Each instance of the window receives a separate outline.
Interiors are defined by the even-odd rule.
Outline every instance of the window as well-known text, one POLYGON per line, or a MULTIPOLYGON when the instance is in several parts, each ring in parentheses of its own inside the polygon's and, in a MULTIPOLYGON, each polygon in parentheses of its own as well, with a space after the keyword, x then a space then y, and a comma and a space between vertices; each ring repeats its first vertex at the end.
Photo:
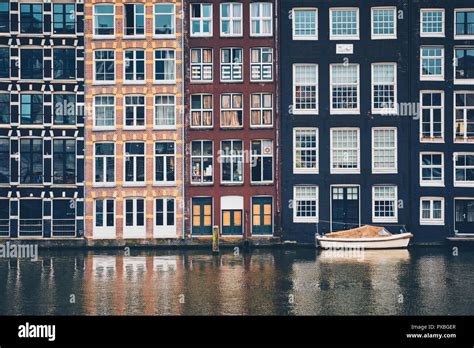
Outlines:
POLYGON ((21 79, 28 80, 43 79, 43 49, 21 49, 21 79))
POLYGON ((112 199, 96 199, 95 202, 95 227, 115 227, 115 201, 112 199))
POLYGON ((372 14, 372 39, 397 39, 397 11, 396 7, 381 7, 379 8, 372 8, 371 12, 372 14))
POLYGON ((474 9, 465 9, 461 10, 455 10, 455 38, 458 39, 468 38, 471 39, 474 37, 474 9))
POLYGON ((397 128, 372 128, 372 173, 397 173, 397 128))
POLYGON ((140 95, 125 95, 125 128, 138 127, 145 127, 145 97, 140 95))
POLYGON ((220 26, 221 36, 242 36, 242 3, 221 3, 221 19, 220 26))
POLYGON ((126 82, 145 82, 145 50, 125 50, 124 54, 125 56, 125 63, 124 61, 125 72, 124 74, 126 82))
POLYGON ((28 3, 20 3, 20 33, 39 34, 43 34, 43 8, 42 4, 34 3, 36 4, 28 3))
POLYGON ((142 198, 128 198, 124 200, 125 210, 125 227, 145 227, 145 200, 142 198))
POLYGON ((273 125, 273 95, 268 93, 260 93, 256 94, 251 94, 251 105, 250 109, 251 117, 251 127, 269 127, 273 125))
POLYGON ((173 4, 159 3, 161 4, 155 4, 154 7, 155 14, 154 15, 154 32, 155 36, 164 37, 174 36, 176 32, 175 21, 176 23, 175 14, 175 5, 173 4))
POLYGON ((273 36, 273 25, 272 20, 273 16, 272 9, 272 3, 256 2, 250 4, 250 19, 251 31, 250 36, 273 36))
POLYGON ((372 194, 373 196, 373 214, 372 218, 373 222, 398 222, 397 191, 397 186, 390 186, 374 186, 372 194))
POLYGON ((175 142, 155 142, 155 182, 164 183, 174 183, 175 179, 175 142))
POLYGON ((76 125, 76 98, 75 94, 53 94, 53 125, 76 125))
POLYGON ((176 221, 175 220, 175 206, 176 206, 174 198, 156 198, 155 201, 155 226, 159 229, 171 228, 175 230, 176 221))
POLYGON ((20 94, 20 123, 23 124, 34 125, 43 124, 43 118, 44 114, 43 107, 43 94, 20 94))
POLYGON ((420 37, 445 37, 445 13, 444 9, 421 9, 420 11, 421 21, 420 19, 421 24, 420 37))
POLYGON ((251 48, 251 82, 264 81, 273 81, 273 48, 264 47, 262 48, 251 48))
POLYGON ((211 235, 212 233, 213 216, 212 215, 213 208, 212 197, 192 197, 192 235, 211 235))
POLYGON ((293 64, 293 114, 318 114, 318 65, 312 64, 293 64))
POLYGON ((474 92, 455 92, 455 141, 460 142, 470 142, 474 141, 474 92))
POLYGON ((9 1, 4 1, 0 2, 0 32, 2 33, 6 33, 10 31, 10 5, 9 1))
POLYGON ((200 184, 213 183, 213 145, 212 141, 200 140, 196 141, 191 141, 191 182, 194 184, 200 184))
POLYGON ((360 157, 359 134, 359 129, 331 129, 331 173, 339 174, 340 173, 353 173, 358 174, 360 171, 360 157))
POLYGON ((444 225, 444 198, 438 197, 420 197, 420 225, 444 225))
POLYGON ((10 181, 10 139, 8 138, 0 138, 0 184, 7 183, 11 182, 10 181))
POLYGON ((42 237, 43 233, 43 203, 42 199, 28 199, 24 198, 19 200, 19 210, 18 233, 18 237, 42 237))
POLYGON ((444 80, 444 47, 428 47, 424 46, 426 47, 421 47, 421 66, 420 73, 421 73, 420 80, 444 80))
POLYGON ((10 203, 9 199, 0 199, 0 236, 3 237, 9 237, 10 235, 10 203))
POLYGON ((330 40, 349 39, 359 39, 359 8, 330 8, 330 40))
POLYGON ((75 6, 75 4, 61 4, 53 3, 53 34, 75 34, 76 28, 76 20, 77 16, 75 6))
POLYGON ((0 78, 9 79, 10 77, 10 70, 11 72, 10 65, 10 47, 0 47, 0 78))
POLYGON ((98 50, 94 52, 94 62, 95 66, 94 75, 94 82, 113 82, 115 79, 115 52, 112 50, 98 50))
POLYGON ((115 181, 115 147, 114 143, 95 143, 94 146, 94 184, 113 184, 115 181))
POLYGON ((94 96, 94 127, 99 128, 115 128, 115 96, 94 96))
POLYGON ((444 157, 443 153, 432 153, 420 152, 420 186, 444 186, 444 157))
POLYGON ((211 128, 213 124, 213 104, 212 95, 191 95, 191 127, 204 127, 211 128))
POLYGON ((474 186, 474 153, 454 153, 455 167, 455 171, 454 186, 474 186))
POLYGON ((273 144, 272 140, 251 140, 251 183, 273 183, 273 144))
POLYGON ((162 129, 171 129, 175 128, 176 124, 176 116, 175 95, 156 95, 155 98, 155 121, 154 123, 155 127, 162 129))
POLYGON ((226 128, 239 128, 243 126, 243 105, 242 94, 221 94, 221 127, 226 128))
POLYGON ((420 94, 420 107, 421 111, 420 124, 421 128, 420 133, 420 141, 442 141, 444 138, 444 92, 440 91, 422 91, 420 94))
POLYGON ((388 115, 397 113, 397 63, 376 63, 372 65, 372 113, 388 115))
POLYGON ((126 183, 134 183, 145 184, 145 142, 126 142, 125 145, 125 179, 126 183))
POLYGON ((318 186, 295 186, 293 189, 293 222, 298 223, 316 223, 319 221, 318 216, 318 186))
POLYGON ((318 40, 318 12, 316 8, 308 9, 300 9, 294 8, 292 17, 293 21, 293 40, 318 40))
POLYGON ((243 71, 242 48, 222 48, 221 51, 221 81, 243 81, 243 71))
POLYGON ((0 93, 0 124, 9 124, 10 122, 11 109, 10 106, 11 106, 10 101, 10 94, 8 93, 0 93))
POLYGON ((52 237, 76 237, 76 201, 70 197, 65 199, 52 199, 52 237))
POLYGON ((53 184, 64 184, 68 185, 76 183, 76 141, 73 139, 53 139, 53 184))
POLYGON ((173 50, 159 49, 161 50, 155 50, 155 80, 164 83, 175 83, 175 72, 176 68, 175 63, 175 51, 173 50))
POLYGON ((72 48, 54 48, 53 51, 53 78, 61 80, 72 80, 76 79, 76 50, 72 48))
POLYGON ((25 184, 39 184, 43 183, 43 175, 44 171, 43 162, 43 139, 37 139, 21 138, 20 141, 20 183, 25 184))
POLYGON ((455 48, 455 83, 466 84, 474 84, 474 47, 469 47, 465 48, 455 48))
POLYGON ((318 128, 293 128, 293 173, 298 174, 305 174, 309 173, 316 174, 319 172, 318 161, 318 128))
POLYGON ((93 4, 94 28, 94 32, 93 30, 95 36, 114 36, 115 32, 115 10, 114 5, 110 4, 93 4))
POLYGON ((191 72, 191 81, 194 82, 213 81, 213 60, 212 49, 200 48, 195 49, 191 49, 191 62, 190 66, 191 72))
POLYGON ((124 34, 126 36, 145 36, 145 8, 144 4, 124 4, 125 23, 124 34))
POLYGON ((345 65, 339 64, 332 64, 330 67, 331 99, 331 108, 330 110, 331 114, 355 114, 359 113, 359 64, 349 64, 345 65))
POLYGON ((191 37, 196 36, 212 36, 212 4, 198 3, 192 3, 191 6, 191 37))
POLYGON ((221 163, 221 183, 243 183, 243 142, 239 140, 228 140, 221 142, 221 149, 220 153, 221 163))

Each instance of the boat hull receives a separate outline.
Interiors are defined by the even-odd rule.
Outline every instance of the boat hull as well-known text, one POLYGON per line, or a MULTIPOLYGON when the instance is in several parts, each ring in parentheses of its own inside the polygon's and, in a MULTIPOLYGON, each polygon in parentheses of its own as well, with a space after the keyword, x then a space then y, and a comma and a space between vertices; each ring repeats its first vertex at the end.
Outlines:
POLYGON ((324 249, 330 249, 335 248, 339 249, 344 248, 373 249, 384 249, 407 248, 410 241, 410 239, 414 236, 410 233, 402 233, 404 234, 393 235, 388 237, 374 238, 330 238, 322 236, 317 236, 316 238, 320 247, 324 249))

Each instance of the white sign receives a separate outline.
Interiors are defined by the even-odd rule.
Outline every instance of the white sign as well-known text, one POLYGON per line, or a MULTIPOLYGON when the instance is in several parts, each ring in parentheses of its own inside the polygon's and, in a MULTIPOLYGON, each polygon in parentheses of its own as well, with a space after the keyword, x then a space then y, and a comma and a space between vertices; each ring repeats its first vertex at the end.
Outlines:
POLYGON ((336 53, 339 54, 353 54, 353 45, 351 44, 337 44, 336 47, 336 53))

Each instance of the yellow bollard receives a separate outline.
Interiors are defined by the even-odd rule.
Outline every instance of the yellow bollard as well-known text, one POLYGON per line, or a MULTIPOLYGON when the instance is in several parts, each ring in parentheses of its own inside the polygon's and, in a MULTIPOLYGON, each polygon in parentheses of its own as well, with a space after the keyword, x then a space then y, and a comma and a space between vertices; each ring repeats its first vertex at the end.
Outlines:
POLYGON ((212 237, 212 252, 216 254, 219 253, 219 226, 213 226, 212 237))

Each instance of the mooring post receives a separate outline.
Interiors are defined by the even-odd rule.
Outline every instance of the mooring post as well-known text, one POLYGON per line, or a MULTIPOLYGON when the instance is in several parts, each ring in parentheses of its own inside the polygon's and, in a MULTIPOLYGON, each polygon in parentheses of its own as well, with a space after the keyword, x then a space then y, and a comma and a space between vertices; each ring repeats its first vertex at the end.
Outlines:
POLYGON ((214 254, 218 254, 219 252, 219 226, 213 226, 212 241, 212 251, 214 254))

